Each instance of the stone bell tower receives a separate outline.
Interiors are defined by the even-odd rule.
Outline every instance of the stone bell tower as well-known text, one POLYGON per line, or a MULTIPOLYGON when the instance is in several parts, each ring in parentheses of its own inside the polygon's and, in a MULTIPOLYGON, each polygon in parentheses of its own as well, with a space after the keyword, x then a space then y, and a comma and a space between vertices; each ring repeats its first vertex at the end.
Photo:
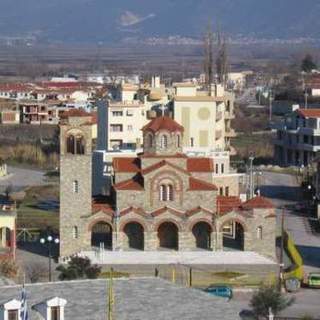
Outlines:
POLYGON ((80 113, 67 117, 60 126, 60 257, 66 257, 87 247, 86 241, 85 218, 91 214, 92 210, 92 117, 84 112, 84 114, 80 113))

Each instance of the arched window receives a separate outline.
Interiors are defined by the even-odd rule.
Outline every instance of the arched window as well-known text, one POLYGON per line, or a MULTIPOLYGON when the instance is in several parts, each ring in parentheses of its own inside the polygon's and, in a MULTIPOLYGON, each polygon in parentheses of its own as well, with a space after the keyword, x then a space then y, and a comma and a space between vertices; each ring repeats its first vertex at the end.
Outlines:
POLYGON ((71 135, 67 137, 67 143, 66 141, 67 147, 67 153, 75 154, 74 153, 74 146, 75 140, 73 135, 71 135))
POLYGON ((162 135, 161 140, 161 148, 166 149, 168 146, 168 137, 166 135, 162 135))
POLYGON ((260 239, 261 240, 263 236, 262 232, 263 230, 261 226, 260 225, 257 229, 257 239, 260 239))
POLYGON ((78 235, 79 237, 78 232, 78 227, 77 226, 73 226, 72 234, 73 238, 74 239, 78 239, 78 235))
POLYGON ((76 154, 84 154, 85 152, 85 147, 84 138, 80 136, 78 137, 76 137, 76 154))
POLYGON ((167 197, 168 201, 173 201, 174 199, 173 187, 172 185, 168 185, 167 188, 167 197))
POLYGON ((146 146, 150 148, 153 146, 153 138, 151 134, 149 134, 148 136, 147 134, 146 141, 146 146))
POLYGON ((74 180, 73 183, 73 191, 74 193, 78 193, 79 191, 79 184, 78 180, 74 180))
POLYGON ((177 135, 177 147, 180 148, 181 143, 181 139, 180 135, 177 135))
POLYGON ((161 185, 160 188, 160 201, 167 201, 167 190, 166 185, 161 185))

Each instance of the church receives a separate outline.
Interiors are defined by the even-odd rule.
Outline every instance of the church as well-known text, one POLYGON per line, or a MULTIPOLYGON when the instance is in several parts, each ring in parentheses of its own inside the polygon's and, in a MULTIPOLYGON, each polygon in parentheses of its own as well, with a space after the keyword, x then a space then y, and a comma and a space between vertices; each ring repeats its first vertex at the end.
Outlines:
POLYGON ((168 116, 156 117, 142 128, 143 140, 143 151, 133 157, 114 157, 110 171, 112 181, 108 196, 92 196, 93 172, 92 152, 93 148, 92 127, 94 119, 90 115, 80 114, 68 118, 61 126, 60 207, 60 256, 64 257, 90 250, 136 250, 149 251, 168 250, 191 251, 204 250, 208 251, 235 250, 252 251, 275 260, 275 239, 276 219, 274 207, 270 201, 259 196, 242 203, 237 196, 220 196, 215 183, 213 158, 202 157, 190 157, 183 153, 182 143, 184 138, 184 128, 168 116))

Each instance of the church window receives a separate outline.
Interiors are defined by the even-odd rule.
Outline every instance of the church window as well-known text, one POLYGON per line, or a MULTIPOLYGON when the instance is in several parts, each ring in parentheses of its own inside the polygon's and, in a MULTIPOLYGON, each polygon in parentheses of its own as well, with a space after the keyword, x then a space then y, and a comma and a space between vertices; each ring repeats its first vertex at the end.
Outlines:
POLYGON ((194 138, 190 138, 190 146, 193 147, 194 147, 194 138))
POLYGON ((85 142, 83 137, 81 136, 77 136, 69 135, 67 138, 66 145, 67 143, 67 153, 76 154, 84 154, 85 152, 85 142))
POLYGON ((168 137, 165 135, 164 134, 161 138, 161 148, 165 149, 166 148, 168 147, 168 137))
POLYGON ((153 143, 153 138, 151 134, 150 134, 148 135, 147 135, 146 139, 146 143, 147 147, 150 147, 148 148, 152 147, 153 143))
POLYGON ((180 135, 177 135, 177 147, 179 148, 181 143, 181 139, 180 135))
POLYGON ((75 136, 71 135, 67 137, 67 153, 75 154, 74 153, 74 137, 75 136))
POLYGON ((73 183, 73 191, 74 193, 78 193, 79 191, 79 184, 78 180, 74 180, 73 183))
POLYGON ((76 226, 74 226, 72 231, 73 239, 78 239, 78 227, 76 226))
POLYGON ((257 229, 257 239, 262 240, 263 235, 262 232, 262 228, 260 225, 257 229))
POLYGON ((167 201, 167 192, 166 185, 161 185, 160 188, 160 201, 167 201))
POLYGON ((169 201, 173 201, 174 199, 173 191, 173 187, 172 185, 168 185, 167 188, 167 198, 169 201))

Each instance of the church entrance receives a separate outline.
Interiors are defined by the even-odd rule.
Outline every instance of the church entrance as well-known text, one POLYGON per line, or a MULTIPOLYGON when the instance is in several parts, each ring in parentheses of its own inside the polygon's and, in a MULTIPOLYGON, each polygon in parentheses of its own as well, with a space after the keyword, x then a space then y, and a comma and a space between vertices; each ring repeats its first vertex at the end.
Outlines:
POLYGON ((160 225, 158 229, 158 233, 159 247, 161 248, 178 250, 178 228, 174 223, 170 222, 165 222, 160 225))
POLYGON ((131 222, 127 224, 126 224, 123 230, 127 240, 127 247, 133 249, 140 250, 144 250, 144 228, 139 223, 135 222, 131 222))
POLYGON ((211 248, 211 235, 212 229, 210 225, 208 223, 204 222, 198 222, 198 223, 194 225, 192 229, 192 233, 195 239, 195 244, 197 249, 198 248, 208 250, 211 248))
POLYGON ((91 236, 91 245, 94 247, 102 248, 112 250, 112 226, 109 224, 105 222, 99 222, 92 227, 91 236))
POLYGON ((223 249, 226 251, 234 251, 232 250, 244 251, 244 244, 245 236, 244 227, 239 222, 235 221, 229 221, 222 226, 223 238, 223 249))

